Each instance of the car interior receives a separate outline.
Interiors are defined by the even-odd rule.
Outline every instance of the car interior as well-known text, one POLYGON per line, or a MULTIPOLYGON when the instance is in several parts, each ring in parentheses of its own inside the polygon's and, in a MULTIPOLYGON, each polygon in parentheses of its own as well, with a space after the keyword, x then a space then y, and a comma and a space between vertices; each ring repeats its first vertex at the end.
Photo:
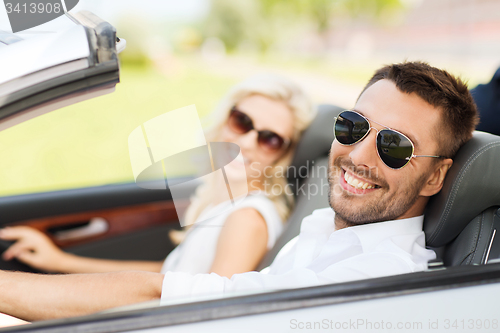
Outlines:
MULTIPOLYGON (((500 278, 497 265, 483 265, 497 262, 500 257, 500 242, 496 236, 500 218, 500 180, 494 171, 500 160, 500 136, 476 131, 473 137, 458 153, 441 192, 429 202, 424 222, 427 243, 439 254, 436 262, 429 263, 429 272, 422 272, 292 290, 287 290, 209 300, 192 300, 184 304, 164 304, 154 303, 115 309, 83 317, 35 323, 17 327, 16 331, 39 331, 64 332, 85 325, 97 332, 118 332, 120 328, 137 329, 168 326, 258 314, 374 299, 391 295, 401 295, 495 282, 500 278), (465 265, 480 265, 473 269, 465 265), (145 320, 136 321, 139 316, 145 320)), ((72 253, 99 258, 124 259, 162 260, 174 246, 168 239, 168 231, 179 226, 175 209, 168 190, 145 190, 131 183, 0 198, 0 209, 2 213, 2 225, 13 224, 30 225, 47 233, 59 246, 72 253)), ((328 207, 327 158, 333 135, 332 130, 334 118, 342 109, 331 105, 322 105, 315 120, 305 132, 299 144, 292 164, 296 170, 305 170, 296 174, 290 173, 289 181, 296 194, 296 206, 281 237, 261 262, 259 269, 268 267, 283 245, 298 234, 302 219, 315 209, 328 207), (309 177, 304 178, 306 167, 309 177)), ((37 271, 18 262, 5 262, 0 259, 0 269, 37 271)), ((8 245, 0 242, 0 252, 8 245)))
MULTIPOLYGON (((138 260, 162 260, 175 247, 167 236, 170 230, 179 228, 176 211, 168 190, 145 190, 132 183, 16 196, 0 198, 0 208, 2 212, 2 225, 20 224, 29 225, 48 234, 57 245, 72 253, 99 258, 138 260)), ((476 131, 473 137, 457 154, 440 193, 431 198, 425 215, 424 226, 428 246, 436 251, 439 259, 429 264, 430 268, 461 265, 486 264, 500 257, 500 241, 496 235, 500 222, 500 180, 495 171, 500 160, 500 136, 476 131)), ((332 130, 335 116, 343 109, 332 105, 320 105, 317 117, 303 135, 295 154, 289 176, 289 183, 296 196, 296 206, 287 223, 283 233, 274 246, 266 255, 259 266, 259 270, 269 266, 281 248, 299 233, 302 219, 316 209, 328 207, 328 185, 327 176, 328 154, 333 137, 332 130)), ((37 271, 16 261, 7 262, 1 261, 0 268, 33 272, 37 271)), ((1 241, 0 252, 8 246, 9 242, 1 241)), ((187 208, 190 193, 186 193, 185 204, 187 208)))

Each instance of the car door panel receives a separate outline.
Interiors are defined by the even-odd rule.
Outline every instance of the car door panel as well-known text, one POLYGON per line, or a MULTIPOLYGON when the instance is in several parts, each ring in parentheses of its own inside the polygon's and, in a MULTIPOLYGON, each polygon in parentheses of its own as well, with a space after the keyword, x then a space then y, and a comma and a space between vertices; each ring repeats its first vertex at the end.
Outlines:
POLYGON ((39 219, 25 220, 8 225, 24 225, 32 227, 45 233, 53 240, 55 244, 62 248, 83 244, 112 237, 123 234, 132 233, 155 226, 163 224, 176 224, 178 220, 176 210, 173 202, 169 201, 156 202, 97 210, 46 217, 39 219))
MULTIPOLYGON (((66 251, 81 255, 99 258, 138 260, 161 260, 174 248, 168 237, 168 231, 180 228, 176 209, 182 212, 187 208, 190 193, 186 193, 186 199, 173 203, 169 190, 145 190, 132 183, 94 187, 7 197, 0 198, 0 209, 1 213, 0 226, 25 225, 30 226, 43 232, 52 239, 55 243, 66 251)), ((0 269, 9 269, 28 270, 24 267, 11 263, 0 262, 0 269)))
POLYGON ((172 243, 168 236, 169 231, 178 227, 177 223, 170 223, 168 224, 161 224, 140 230, 90 242, 79 245, 66 247, 65 251, 82 256, 105 259, 126 260, 150 260, 157 261, 165 259, 169 252, 173 250, 176 245, 172 243))
MULTIPOLYGON (((5 197, 0 197, 0 209, 1 215, 0 226, 22 221, 46 217, 100 210, 161 201, 170 201, 172 200, 169 190, 147 190, 139 187, 134 183, 126 183, 73 189, 41 193, 36 193, 5 197)), ((186 193, 186 199, 190 196, 186 193)))

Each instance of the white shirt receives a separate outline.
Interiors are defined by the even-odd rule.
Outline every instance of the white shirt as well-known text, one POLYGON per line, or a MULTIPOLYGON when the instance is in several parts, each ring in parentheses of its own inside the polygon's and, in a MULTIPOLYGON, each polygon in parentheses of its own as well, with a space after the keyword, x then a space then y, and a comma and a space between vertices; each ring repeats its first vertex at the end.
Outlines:
POLYGON ((267 249, 271 249, 282 232, 283 228, 283 224, 273 202, 260 192, 252 192, 243 201, 232 207, 231 202, 224 202, 215 206, 210 206, 203 210, 198 219, 200 222, 195 223, 192 228, 189 229, 183 242, 170 253, 165 260, 161 270, 162 273, 171 272, 185 272, 193 274, 205 273, 209 273, 215 258, 218 240, 223 226, 229 215, 238 209, 250 207, 256 209, 264 219, 266 223, 268 236, 267 249), (207 219, 208 215, 213 217, 207 219))
POLYGON ((267 273, 251 272, 233 275, 231 279, 213 274, 203 274, 193 275, 185 273, 166 273, 163 281, 162 300, 167 300, 173 298, 246 291, 258 291, 296 288, 401 274, 425 270, 428 261, 436 257, 434 251, 425 249, 425 237, 422 230, 423 216, 350 227, 335 231, 333 210, 328 208, 315 211, 302 222, 300 234, 283 247, 267 273))

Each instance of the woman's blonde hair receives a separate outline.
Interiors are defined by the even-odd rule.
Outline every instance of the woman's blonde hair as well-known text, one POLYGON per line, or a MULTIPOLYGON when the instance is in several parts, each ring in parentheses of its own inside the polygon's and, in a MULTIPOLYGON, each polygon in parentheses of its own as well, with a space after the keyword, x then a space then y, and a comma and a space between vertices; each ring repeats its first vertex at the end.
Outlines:
MULTIPOLYGON (((285 190, 287 183, 285 170, 291 162, 295 147, 303 130, 308 126, 315 116, 315 109, 307 96, 299 86, 282 76, 270 74, 260 74, 252 77, 234 86, 221 101, 212 114, 212 125, 206 130, 206 138, 208 142, 214 142, 219 140, 219 136, 227 121, 231 109, 244 98, 254 95, 261 95, 277 101, 281 101, 285 103, 293 114, 294 122, 293 128, 292 145, 283 156, 274 163, 271 170, 265 172, 271 176, 265 179, 271 184, 267 189, 272 189, 274 185, 278 184, 281 191, 276 195, 264 188, 264 193, 274 204, 282 220, 286 221, 290 212, 294 205, 293 195, 286 195, 285 190)), ((198 187, 186 212, 185 220, 187 225, 193 224, 199 215, 210 203, 212 196, 212 184, 204 183, 198 187)))

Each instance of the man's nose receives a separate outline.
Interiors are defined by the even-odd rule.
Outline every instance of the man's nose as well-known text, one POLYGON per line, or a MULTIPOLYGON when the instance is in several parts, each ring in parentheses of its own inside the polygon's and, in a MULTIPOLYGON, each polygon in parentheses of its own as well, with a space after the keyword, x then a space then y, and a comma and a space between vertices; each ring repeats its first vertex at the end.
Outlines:
POLYGON ((364 139, 357 143, 351 146, 353 148, 349 154, 350 159, 355 166, 368 168, 375 167, 378 159, 376 144, 377 131, 373 129, 367 135, 364 139))

